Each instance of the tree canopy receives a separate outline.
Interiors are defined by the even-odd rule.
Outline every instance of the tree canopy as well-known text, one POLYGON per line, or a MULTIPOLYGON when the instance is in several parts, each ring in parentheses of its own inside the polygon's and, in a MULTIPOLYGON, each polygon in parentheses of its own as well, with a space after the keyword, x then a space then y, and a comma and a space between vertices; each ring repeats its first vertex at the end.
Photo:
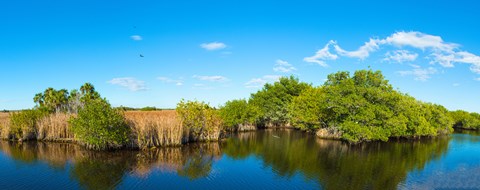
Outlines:
MULTIPOLYGON (((259 110, 256 123, 268 127, 290 125, 299 129, 313 131, 325 128, 336 129, 333 131, 340 131, 342 139, 354 143, 363 141, 376 140, 386 141, 392 137, 398 137, 417 138, 423 136, 433 136, 452 132, 453 120, 448 110, 440 105, 421 102, 410 96, 395 90, 389 82, 380 71, 364 70, 358 70, 352 75, 348 72, 342 71, 328 75, 327 79, 323 85, 315 87, 311 85, 300 81, 293 76, 281 78, 272 84, 266 84, 261 90, 252 94, 249 101, 242 100, 228 101, 224 107, 222 117, 227 125, 237 125, 243 123, 252 123, 253 116, 247 117, 246 109, 259 110)), ((476 123, 476 115, 461 113, 459 112, 456 117, 456 126, 480 126, 480 122, 476 123)))

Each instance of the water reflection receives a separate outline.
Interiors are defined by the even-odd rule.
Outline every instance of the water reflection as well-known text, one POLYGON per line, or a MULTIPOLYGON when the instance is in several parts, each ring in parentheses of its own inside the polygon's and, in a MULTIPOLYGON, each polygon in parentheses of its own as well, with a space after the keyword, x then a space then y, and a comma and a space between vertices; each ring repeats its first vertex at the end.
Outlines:
MULTIPOLYGON (((87 189, 114 189, 120 187, 127 176, 134 176, 136 180, 142 181, 155 180, 160 181, 165 179, 153 179, 163 175, 172 174, 180 178, 184 178, 192 182, 206 178, 211 175, 215 164, 222 163, 222 170, 226 172, 220 174, 237 180, 243 176, 232 176, 237 165, 246 164, 241 160, 254 159, 263 163, 265 176, 271 171, 283 181, 290 181, 299 175, 304 178, 303 183, 312 182, 320 185, 315 188, 334 189, 395 189, 406 177, 409 172, 422 170, 427 163, 441 158, 448 150, 450 137, 446 137, 416 141, 399 141, 387 143, 371 143, 353 146, 337 141, 323 140, 316 138, 312 135, 296 131, 282 130, 271 131, 267 130, 239 134, 219 143, 210 143, 192 144, 180 147, 161 148, 144 151, 95 152, 86 150, 76 145, 57 143, 17 143, 0 141, 0 150, 18 164, 28 165, 40 162, 47 163, 50 168, 68 173, 71 180, 80 187, 87 189)), ((225 188, 217 185, 207 184, 209 189, 225 188)), ((234 183, 230 181, 213 181, 213 183, 234 183)), ((253 185, 263 182, 259 178, 258 181, 250 181, 253 185)), ((208 187, 194 186, 203 190, 208 187)))
POLYGON ((206 177, 210 172, 213 161, 219 159, 220 153, 219 143, 210 143, 194 144, 182 147, 174 147, 154 149, 146 151, 126 151, 104 152, 88 151, 79 146, 71 144, 36 142, 32 142, 18 143, 14 142, 0 141, 0 151, 14 159, 17 164, 34 164, 38 162, 45 162, 51 167, 64 170, 71 162, 70 177, 79 183, 80 187, 87 189, 114 189, 121 183, 124 176, 129 174, 143 178, 147 178, 152 171, 158 170, 162 172, 176 172, 179 176, 183 176, 189 179, 195 179, 206 177))
POLYGON ((302 173, 308 180, 318 180, 322 187, 326 189, 396 189, 397 185, 406 178, 408 172, 422 169, 429 161, 437 159, 444 155, 448 147, 449 137, 445 137, 416 141, 398 141, 394 143, 371 143, 354 146, 350 146, 342 142, 318 139, 312 136, 290 131, 283 132, 275 131, 256 132, 239 134, 237 138, 232 138, 225 142, 222 151, 229 156, 237 159, 241 159, 251 155, 259 157, 277 173, 287 178, 298 172, 302 173))

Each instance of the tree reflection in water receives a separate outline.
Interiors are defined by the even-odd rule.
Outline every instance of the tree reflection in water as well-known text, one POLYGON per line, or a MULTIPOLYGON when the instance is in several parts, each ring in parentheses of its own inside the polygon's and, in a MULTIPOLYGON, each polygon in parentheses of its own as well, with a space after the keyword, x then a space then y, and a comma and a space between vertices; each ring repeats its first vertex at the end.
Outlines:
POLYGON ((413 141, 400 140, 387 143, 368 143, 352 146, 338 141, 322 140, 310 134, 297 131, 285 130, 265 130, 263 131, 241 133, 219 143, 195 143, 179 147, 160 148, 143 151, 128 151, 100 152, 88 151, 77 145, 61 143, 46 143, 38 142, 26 143, 0 142, 0 150, 17 162, 28 164, 39 162, 44 162, 53 168, 70 172, 70 178, 86 189, 113 189, 119 186, 126 175, 132 175, 141 178, 148 178, 152 172, 173 173, 191 180, 203 179, 211 174, 213 165, 223 154, 236 160, 244 159, 250 156, 254 156, 268 166, 278 175, 288 180, 298 174, 302 174, 306 180, 312 180, 318 182, 324 189, 396 189, 399 183, 405 180, 408 172, 422 169, 428 162, 440 158, 448 149, 449 137, 442 137, 413 141))
POLYGON ((287 131, 283 132, 268 130, 241 134, 235 138, 231 138, 222 144, 222 151, 229 156, 236 159, 242 159, 251 155, 261 158, 265 164, 271 166, 274 172, 288 178, 297 173, 301 173, 309 180, 317 180, 324 189, 396 189, 398 184, 406 178, 408 172, 421 169, 431 160, 438 159, 448 150, 449 137, 441 137, 414 141, 400 140, 392 140, 395 142, 384 143, 380 142, 367 143, 353 146, 337 141, 319 139, 312 135, 300 133, 296 131, 287 131))

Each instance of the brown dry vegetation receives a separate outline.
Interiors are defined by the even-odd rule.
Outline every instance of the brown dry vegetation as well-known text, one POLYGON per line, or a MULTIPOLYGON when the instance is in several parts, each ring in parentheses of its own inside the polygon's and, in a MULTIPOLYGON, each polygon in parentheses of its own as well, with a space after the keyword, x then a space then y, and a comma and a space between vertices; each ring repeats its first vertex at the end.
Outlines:
POLYGON ((54 141, 73 141, 74 136, 73 132, 69 129, 69 125, 68 121, 72 114, 60 113, 54 113, 56 114, 51 114, 39 120, 37 124, 37 132, 36 136, 37 140, 54 141))
POLYGON ((177 117, 177 113, 173 110, 166 110, 164 111, 131 111, 125 112, 125 117, 129 126, 132 128, 133 134, 132 143, 137 145, 141 148, 157 146, 176 146, 182 144, 183 133, 183 129, 181 123, 177 117))
POLYGON ((0 113, 0 139, 4 139, 8 138, 8 136, 10 132, 10 120, 9 113, 0 113))

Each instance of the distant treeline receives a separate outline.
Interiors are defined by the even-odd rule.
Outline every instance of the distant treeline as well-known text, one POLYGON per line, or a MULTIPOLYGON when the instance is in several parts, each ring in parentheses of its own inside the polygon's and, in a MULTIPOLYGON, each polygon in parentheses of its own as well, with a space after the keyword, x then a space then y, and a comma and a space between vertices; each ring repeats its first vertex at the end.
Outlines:
POLYGON ((124 111, 153 111, 170 110, 174 110, 174 108, 159 108, 151 106, 148 106, 140 108, 136 108, 121 106, 115 108, 120 109, 124 111))

